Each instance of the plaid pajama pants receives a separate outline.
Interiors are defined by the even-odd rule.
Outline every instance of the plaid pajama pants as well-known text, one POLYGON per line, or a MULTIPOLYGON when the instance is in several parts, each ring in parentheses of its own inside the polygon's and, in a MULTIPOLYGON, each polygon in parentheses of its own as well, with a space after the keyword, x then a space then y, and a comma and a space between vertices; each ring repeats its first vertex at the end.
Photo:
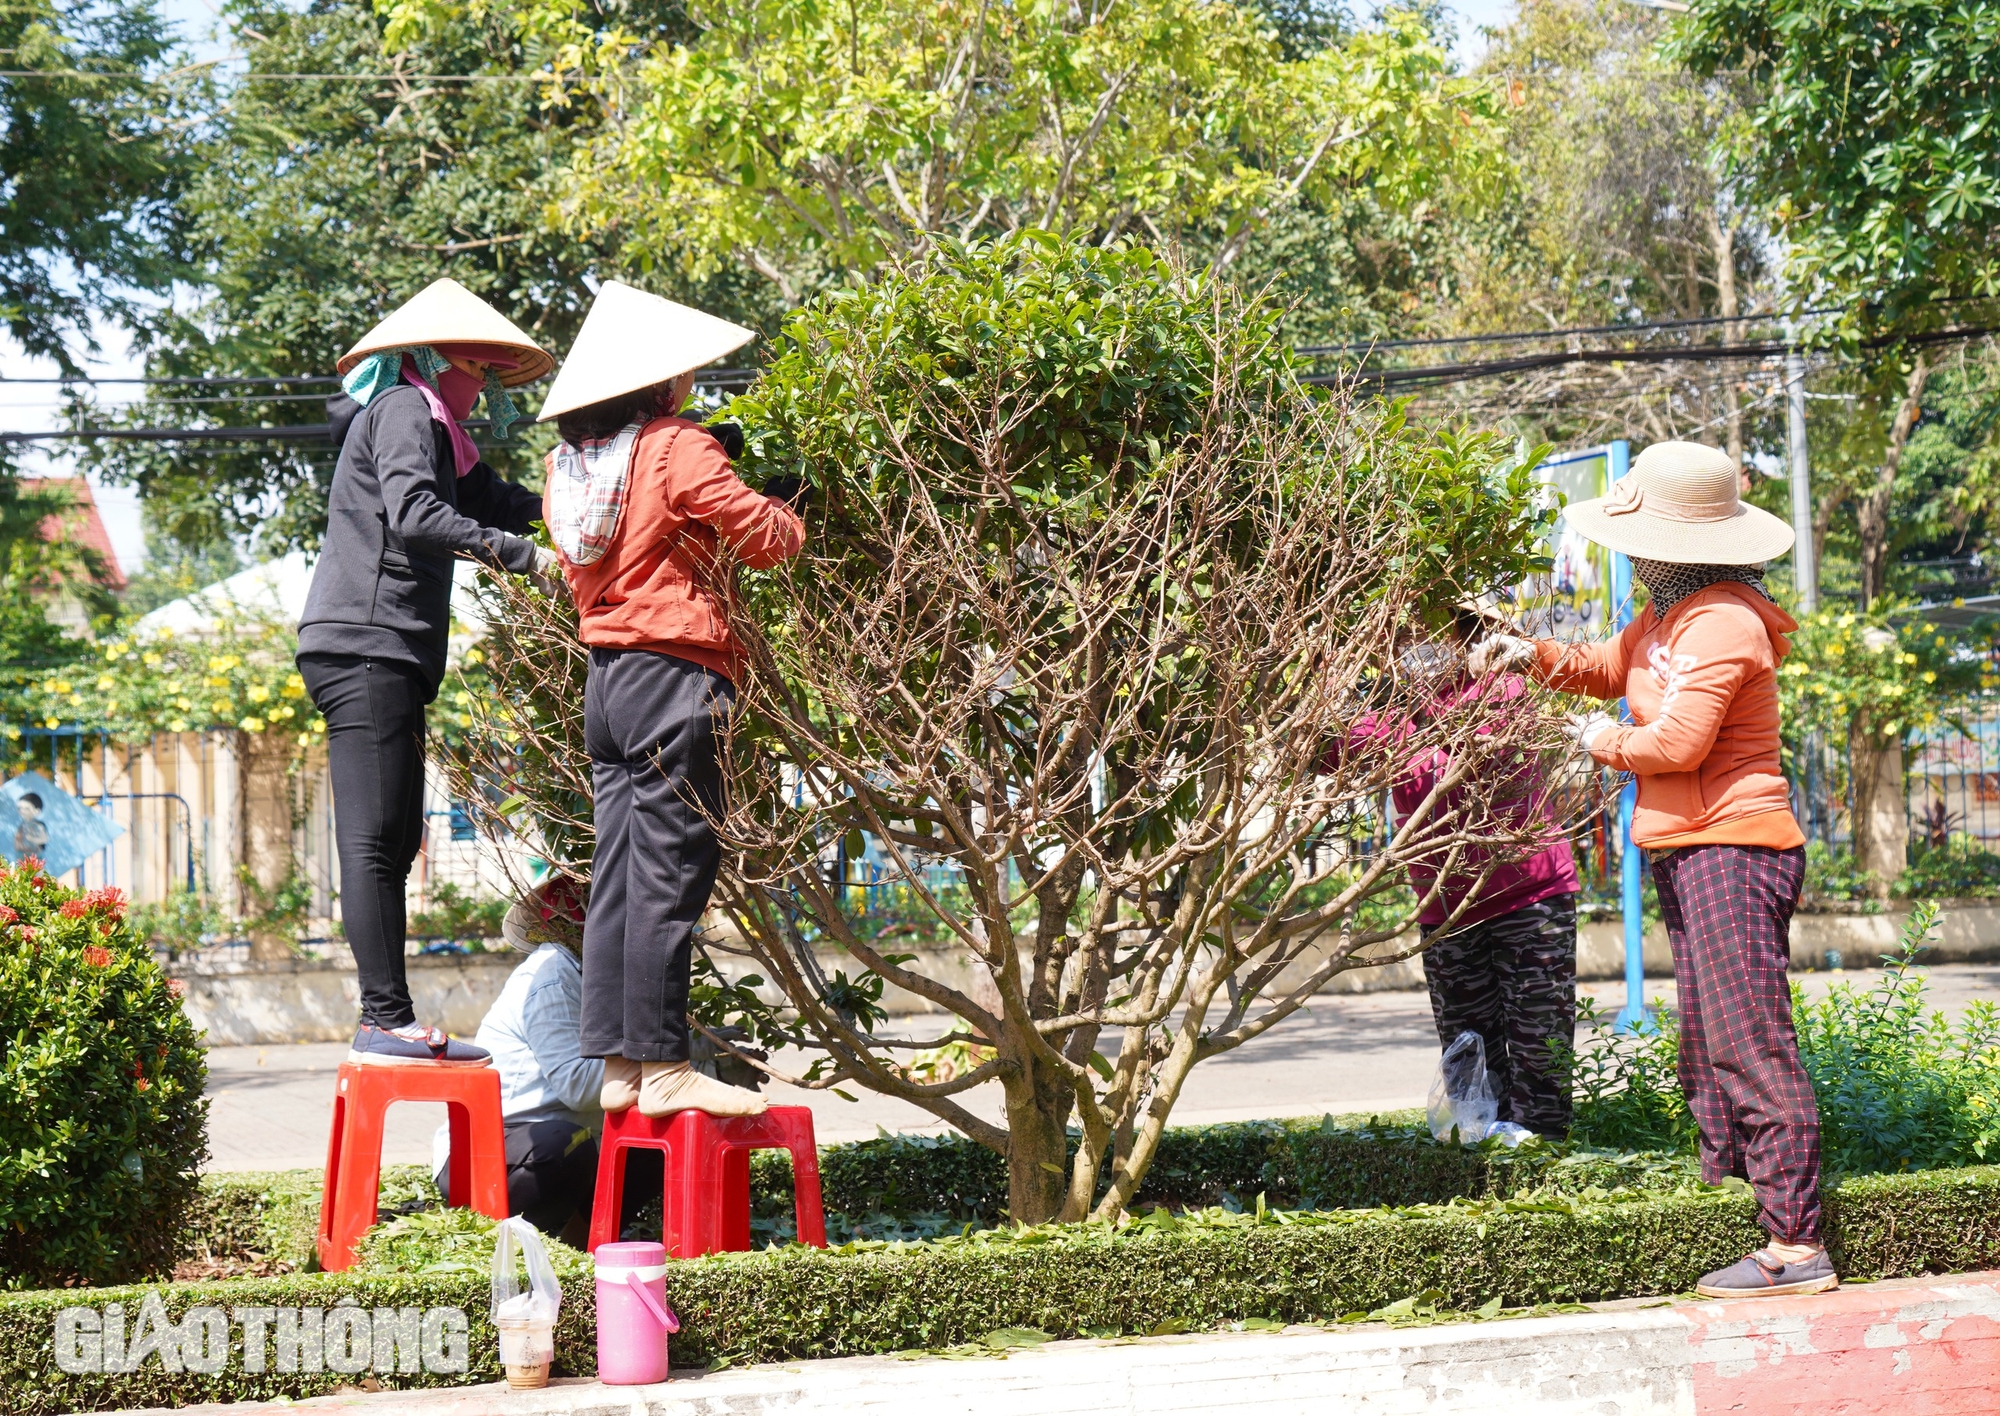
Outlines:
POLYGON ((1760 1204, 1759 1223, 1779 1242, 1818 1242, 1821 1228, 1819 1119, 1812 1087, 1799 1058, 1790 1004, 1788 927, 1804 875, 1804 851, 1717 844, 1681 848, 1652 856, 1652 871, 1674 958, 1680 1017, 1679 1078, 1699 1130, 1703 1179, 1712 1184, 1732 1175, 1748 1180, 1760 1204))

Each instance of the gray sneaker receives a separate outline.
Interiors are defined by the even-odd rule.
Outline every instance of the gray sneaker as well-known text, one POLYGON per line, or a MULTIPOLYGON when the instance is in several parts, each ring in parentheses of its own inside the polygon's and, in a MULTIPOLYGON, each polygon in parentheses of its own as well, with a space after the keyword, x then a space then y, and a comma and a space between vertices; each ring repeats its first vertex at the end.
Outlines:
POLYGON ((490 1065, 490 1054, 482 1048, 448 1037, 442 1030, 414 1024, 394 1029, 383 1029, 363 1023, 358 1029, 347 1060, 352 1063, 367 1065, 432 1065, 474 1067, 490 1065))
POLYGON ((1696 1293, 1702 1297, 1721 1298, 1814 1294, 1838 1288, 1839 1280, 1827 1251, 1823 1249, 1802 1262, 1787 1263, 1765 1250, 1757 1251, 1729 1267, 1704 1275, 1696 1286, 1696 1293))

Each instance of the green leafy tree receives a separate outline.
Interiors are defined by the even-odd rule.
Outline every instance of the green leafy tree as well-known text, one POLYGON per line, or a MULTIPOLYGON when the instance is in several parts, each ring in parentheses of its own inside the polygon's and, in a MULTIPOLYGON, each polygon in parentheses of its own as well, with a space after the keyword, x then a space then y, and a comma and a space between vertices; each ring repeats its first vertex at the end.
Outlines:
MULTIPOLYGON (((1496 125, 1484 88, 1460 79, 1420 18, 1406 14, 1332 38, 1333 22, 1303 18, 1280 32, 1251 10, 1216 0, 1153 0, 1078 8, 906 0, 845 9, 808 0, 732 0, 689 7, 698 38, 664 43, 639 40, 567 0, 518 6, 523 32, 574 31, 572 48, 626 115, 578 155, 565 203, 576 230, 613 233, 635 263, 690 259, 696 272, 754 269, 790 299, 947 235, 961 239, 1034 226, 1109 238, 1172 240, 1216 223, 1212 260, 1228 266, 1253 245, 1272 216, 1303 199, 1329 209, 1364 191, 1387 208, 1404 208, 1435 195, 1447 174, 1468 177, 1491 161, 1496 125)), ((456 10, 424 0, 395 4, 396 33, 425 31, 456 10)))
POLYGON ((1970 322, 2000 291, 2000 135, 1992 120, 1993 65, 2000 23, 1990 6, 1905 0, 1700 0, 1677 27, 1673 51, 1699 74, 1739 73, 1759 95, 1732 150, 1746 194, 1764 210, 1787 247, 1792 298, 1800 305, 1838 303, 1844 310, 1839 335, 1885 334, 1904 341, 1886 360, 1900 386, 1874 477, 1859 489, 1860 593, 1864 605, 1887 591, 1898 471, 1935 364, 1920 336, 1952 322, 1970 322))
POLYGON ((72 500, 62 489, 36 480, 18 478, 0 462, 0 664, 5 664, 0 692, 19 685, 36 670, 73 661, 87 653, 87 645, 50 620, 47 611, 52 600, 65 595, 75 596, 94 617, 112 609, 104 584, 107 570, 100 556, 65 533, 72 500))
POLYGON ((180 123, 193 87, 163 82, 159 75, 172 47, 168 27, 152 0, 25 0, 0 11, 0 48, 12 73, 0 80, 0 319, 27 353, 55 360, 67 372, 77 372, 73 342, 93 348, 93 319, 138 317, 133 292, 164 290, 175 275, 176 196, 186 170, 180 123))
POLYGON ((1790 736, 1818 731, 1847 746, 1854 864, 1869 875, 1871 892, 1884 900, 1907 864, 1908 834, 1902 745, 1909 735, 1955 722, 1954 714, 1986 683, 1982 660, 1963 654, 1960 640, 1917 618, 1892 622, 1883 615, 1829 610, 1806 618, 1792 639, 1792 651, 1778 673, 1784 721, 1790 736))
MULTIPOLYGON (((1760 254, 1761 222, 1727 182, 1716 148, 1740 125, 1745 96, 1740 79, 1693 77, 1658 53, 1663 17, 1620 0, 1525 0, 1514 19, 1497 31, 1478 69, 1500 86, 1509 106, 1507 195, 1462 221, 1456 250, 1461 272, 1453 332, 1719 317, 1727 321, 1751 312, 1770 289, 1760 254)), ((1740 460, 1751 437, 1735 370, 1669 365, 1610 371, 1565 370, 1529 378, 1516 406, 1579 405, 1542 425, 1549 435, 1674 437, 1691 421, 1702 424, 1740 460)), ((1723 325, 1726 343, 1742 336, 1739 326, 1723 325)))
MULTIPOLYGON (((365 2, 334 0, 301 9, 246 0, 225 12, 248 69, 229 81, 226 105, 198 133, 193 172, 181 200, 199 297, 186 308, 162 313, 148 329, 149 373, 200 380, 230 376, 328 376, 339 354, 384 313, 441 275, 458 280, 557 351, 566 347, 591 299, 590 276, 625 275, 604 244, 554 230, 548 220, 557 174, 605 115, 594 100, 551 105, 532 76, 548 54, 496 21, 458 23, 392 54, 383 44, 383 22, 365 2), (264 74, 322 74, 325 80, 267 79, 264 74)), ((140 487, 152 529, 194 551, 233 541, 269 553, 318 544, 335 451, 324 438, 258 443, 101 443, 89 455, 105 475, 140 487)), ((129 423, 195 426, 324 424, 326 387, 302 383, 257 389, 198 382, 160 390, 122 416, 129 423)), ((770 322, 754 278, 689 287, 668 273, 637 275, 641 283, 752 323, 770 322)), ((539 474, 538 435, 529 427, 524 442, 487 449, 496 467, 531 480, 539 474)), ((647 35, 684 33, 675 8, 633 6, 625 21, 647 35)))

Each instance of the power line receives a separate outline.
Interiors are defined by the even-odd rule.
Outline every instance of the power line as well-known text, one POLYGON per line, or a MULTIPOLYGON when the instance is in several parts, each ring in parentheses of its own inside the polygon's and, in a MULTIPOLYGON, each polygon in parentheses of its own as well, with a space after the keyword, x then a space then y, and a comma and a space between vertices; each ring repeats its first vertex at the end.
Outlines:
MULTIPOLYGON (((247 71, 233 76, 240 82, 266 81, 313 82, 337 81, 362 82, 400 81, 414 83, 497 83, 520 82, 543 84, 582 84, 594 81, 587 75, 564 76, 551 73, 455 75, 449 74, 417 74, 393 72, 349 73, 276 72, 247 71)), ((124 72, 81 70, 16 70, 0 70, 0 78, 120 81, 149 85, 163 84, 188 73, 188 68, 157 77, 124 72)), ((189 68, 212 68, 231 61, 225 58, 189 68)))
MULTIPOLYGON (((1403 385, 1435 386, 1581 364, 1666 363, 1680 362, 1697 363, 1724 362, 1780 356, 1796 346, 1793 342, 1775 340, 1728 345, 1641 349, 1610 349, 1561 351, 1497 360, 1417 366, 1382 370, 1347 370, 1306 376, 1304 382, 1323 386, 1347 383, 1384 387, 1403 385)), ((1895 344, 1927 345, 1982 338, 1995 332, 1994 327, 1975 327, 1904 336, 1880 336, 1858 342, 1862 348, 1880 348, 1895 344)))
MULTIPOLYGON (((1364 353, 1371 350, 1501 342, 1523 342, 1592 334, 1638 334, 1659 331, 1732 324, 1770 323, 1779 319, 1774 313, 1749 315, 1704 317, 1658 321, 1555 328, 1549 330, 1431 337, 1394 340, 1361 340, 1343 344, 1299 347, 1295 352, 1307 356, 1321 356, 1347 353, 1364 353)), ((1801 312, 1807 317, 1838 313, 1838 306, 1801 312)))
POLYGON ((336 376, 104 376, 77 375, 73 376, 33 377, 0 376, 0 383, 75 385, 267 385, 306 384, 319 385, 336 384, 341 380, 336 376))

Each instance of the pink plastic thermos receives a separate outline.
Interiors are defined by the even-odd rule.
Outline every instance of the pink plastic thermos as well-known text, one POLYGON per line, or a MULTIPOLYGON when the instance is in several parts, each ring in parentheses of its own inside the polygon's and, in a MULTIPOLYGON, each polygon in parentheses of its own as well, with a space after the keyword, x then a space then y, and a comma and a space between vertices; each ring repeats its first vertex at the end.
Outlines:
POLYGON ((666 1252, 663 1244, 652 1242, 625 1242, 601 1244, 595 1252, 598 1344, 597 1380, 613 1386, 665 1382, 669 1373, 668 1334, 679 1331, 680 1323, 665 1299, 666 1252))

